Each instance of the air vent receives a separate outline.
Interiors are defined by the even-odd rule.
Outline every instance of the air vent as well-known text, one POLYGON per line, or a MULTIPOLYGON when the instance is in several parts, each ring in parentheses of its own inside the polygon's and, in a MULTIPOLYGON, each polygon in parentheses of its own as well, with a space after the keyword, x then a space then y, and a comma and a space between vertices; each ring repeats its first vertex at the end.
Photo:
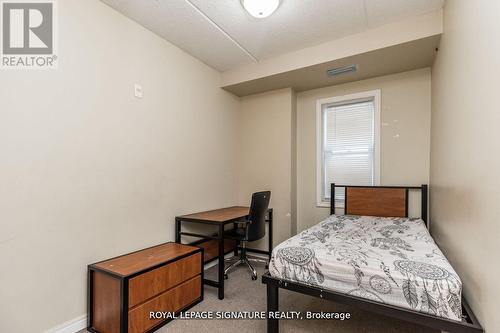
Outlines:
POLYGON ((331 69, 327 70, 327 75, 330 76, 336 76, 352 72, 355 72, 357 69, 357 65, 353 64, 348 66, 331 69))

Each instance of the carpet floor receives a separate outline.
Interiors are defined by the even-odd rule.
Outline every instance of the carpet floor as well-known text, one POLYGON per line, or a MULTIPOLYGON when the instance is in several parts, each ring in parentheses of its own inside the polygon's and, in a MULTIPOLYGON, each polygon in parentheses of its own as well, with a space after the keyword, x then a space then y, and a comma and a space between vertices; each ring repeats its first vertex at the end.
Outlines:
MULTIPOLYGON (((353 307, 321 300, 313 297, 284 290, 280 290, 280 311, 300 311, 303 315, 307 311, 317 312, 321 311, 328 312, 348 312, 352 315, 350 320, 280 320, 280 332, 322 332, 351 333, 435 333, 440 332, 420 326, 379 315, 363 311, 353 307)), ((266 289, 260 277, 265 271, 264 266, 255 264, 259 277, 256 281, 251 280, 249 272, 243 265, 231 272, 225 286, 225 299, 220 301, 217 297, 217 289, 205 285, 205 296, 204 301, 191 308, 189 311, 209 311, 213 312, 220 311, 266 311, 266 289)), ((191 332, 195 333, 214 332, 226 332, 249 333, 266 331, 266 320, 226 320, 177 319, 162 327, 157 333, 191 332)), ((217 265, 204 272, 207 278, 216 279, 217 265)), ((85 333, 88 331, 84 330, 79 333, 85 333)))

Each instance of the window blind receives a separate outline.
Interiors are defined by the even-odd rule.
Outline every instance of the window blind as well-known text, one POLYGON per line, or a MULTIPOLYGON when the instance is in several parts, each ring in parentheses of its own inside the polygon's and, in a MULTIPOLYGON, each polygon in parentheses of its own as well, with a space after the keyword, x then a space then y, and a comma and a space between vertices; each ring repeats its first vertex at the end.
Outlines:
MULTIPOLYGON (((374 185, 375 179, 374 161, 375 145, 374 120, 375 114, 375 107, 373 99, 368 100, 354 101, 340 104, 325 105, 323 109, 323 189, 324 199, 330 199, 330 183, 334 183, 346 185, 374 185)), ((342 202, 344 198, 344 189, 340 188, 335 190, 335 200, 342 202)))

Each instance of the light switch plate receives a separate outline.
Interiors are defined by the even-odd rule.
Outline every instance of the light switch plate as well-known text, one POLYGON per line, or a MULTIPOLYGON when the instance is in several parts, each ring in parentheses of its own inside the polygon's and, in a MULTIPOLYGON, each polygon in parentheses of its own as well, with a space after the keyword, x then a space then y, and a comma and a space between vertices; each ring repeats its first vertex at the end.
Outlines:
POLYGON ((134 84, 134 96, 137 98, 142 98, 143 96, 142 86, 141 86, 138 84, 134 84))

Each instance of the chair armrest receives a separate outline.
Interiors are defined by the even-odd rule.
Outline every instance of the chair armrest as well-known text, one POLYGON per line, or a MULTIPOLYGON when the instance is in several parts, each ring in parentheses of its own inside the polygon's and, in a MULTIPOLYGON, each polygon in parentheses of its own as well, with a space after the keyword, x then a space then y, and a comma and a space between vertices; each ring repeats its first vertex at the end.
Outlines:
POLYGON ((239 221, 236 221, 233 223, 234 227, 234 229, 238 229, 244 231, 245 237, 248 237, 248 225, 253 222, 247 220, 243 220, 239 221))
POLYGON ((242 221, 238 221, 234 222, 234 227, 237 228, 246 228, 249 223, 250 225, 251 221, 245 220, 240 220, 242 221))

